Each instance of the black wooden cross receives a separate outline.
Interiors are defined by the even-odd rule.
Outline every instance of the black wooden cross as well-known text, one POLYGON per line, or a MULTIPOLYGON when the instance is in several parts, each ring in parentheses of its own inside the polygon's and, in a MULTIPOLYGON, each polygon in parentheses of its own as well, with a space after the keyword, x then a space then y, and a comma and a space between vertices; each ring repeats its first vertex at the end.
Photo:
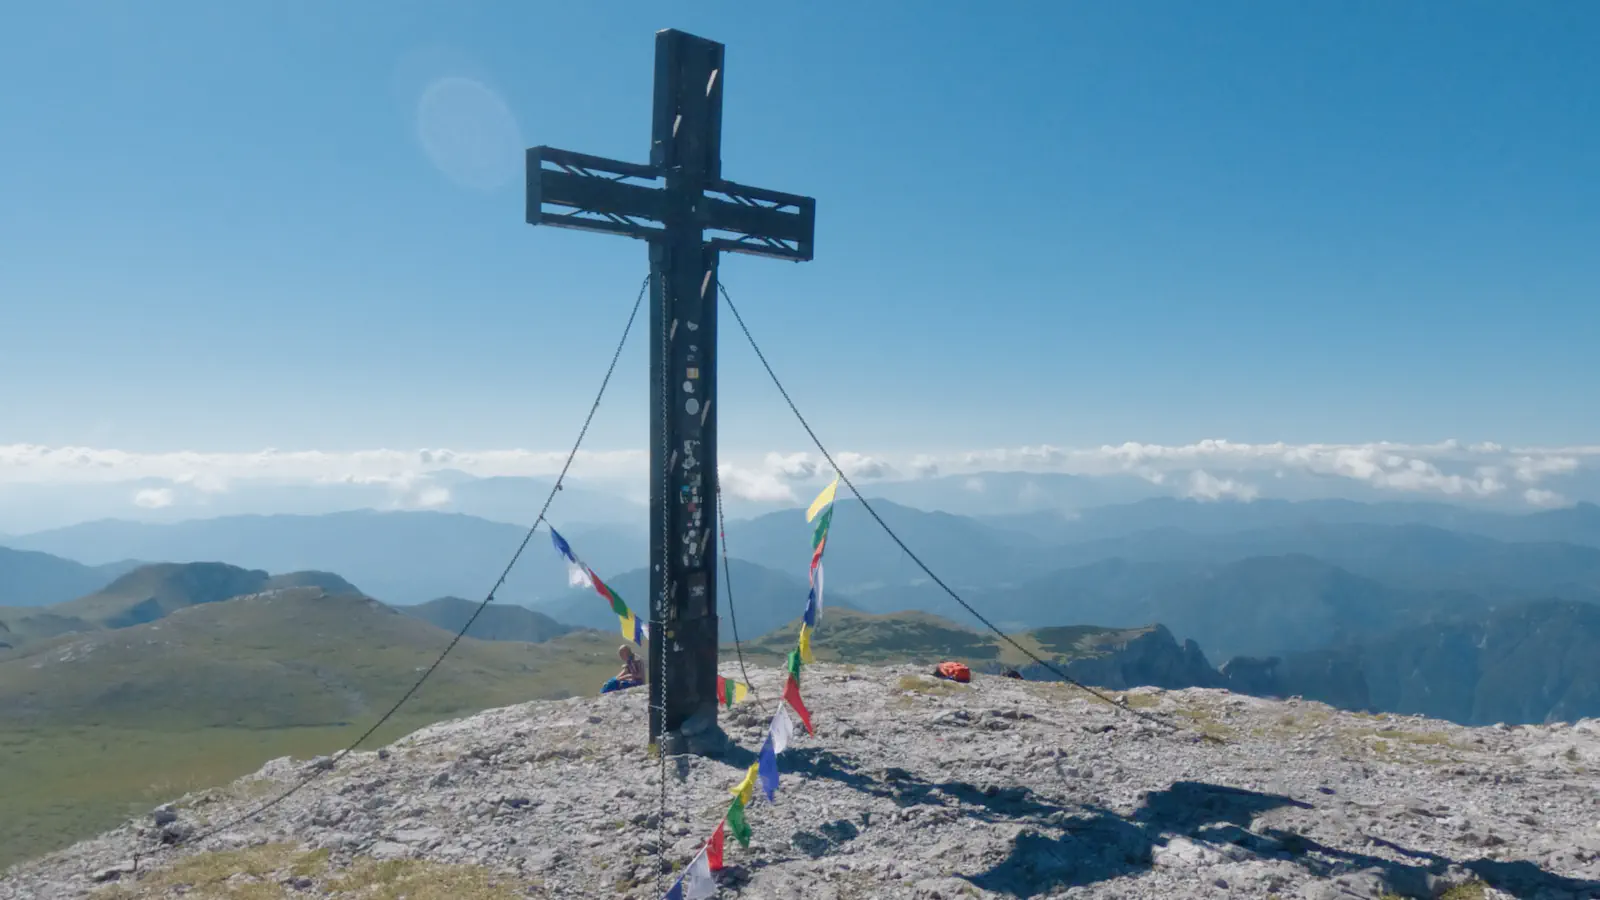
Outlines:
POLYGON ((661 738, 663 687, 666 731, 692 750, 712 743, 694 740, 696 735, 718 735, 716 677, 718 643, 716 498, 717 454, 717 271, 721 250, 801 261, 812 259, 815 200, 722 180, 720 154, 724 45, 669 28, 657 33, 650 165, 639 165, 540 146, 527 150, 527 223, 607 232, 648 240, 651 270, 651 633, 649 663, 651 743, 661 738))

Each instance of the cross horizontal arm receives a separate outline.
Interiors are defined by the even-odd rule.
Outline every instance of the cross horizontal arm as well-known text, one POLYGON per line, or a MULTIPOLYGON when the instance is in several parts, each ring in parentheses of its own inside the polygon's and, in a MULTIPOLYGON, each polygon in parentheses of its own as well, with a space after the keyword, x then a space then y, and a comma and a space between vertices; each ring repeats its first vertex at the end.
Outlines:
POLYGON ((804 261, 812 260, 815 216, 815 202, 813 198, 746 186, 730 181, 719 180, 710 184, 702 209, 705 229, 732 233, 732 237, 713 237, 707 244, 720 250, 804 261))
MULTIPOLYGON (((648 240, 666 237, 671 207, 668 192, 662 189, 663 173, 652 167, 541 146, 526 150, 527 179, 526 222, 617 234, 648 240)), ((706 244, 714 249, 800 261, 811 260, 815 217, 815 199, 715 179, 706 186, 706 194, 694 206, 689 226, 713 232, 706 244)))
POLYGON ((649 222, 661 223, 665 212, 665 194, 655 186, 629 182, 624 179, 647 179, 653 182, 659 179, 659 173, 651 167, 541 146, 528 149, 526 153, 527 184, 526 219, 532 225, 550 225, 619 234, 644 239, 662 236, 665 229, 649 222), (570 213, 544 210, 546 204, 573 209, 570 213))

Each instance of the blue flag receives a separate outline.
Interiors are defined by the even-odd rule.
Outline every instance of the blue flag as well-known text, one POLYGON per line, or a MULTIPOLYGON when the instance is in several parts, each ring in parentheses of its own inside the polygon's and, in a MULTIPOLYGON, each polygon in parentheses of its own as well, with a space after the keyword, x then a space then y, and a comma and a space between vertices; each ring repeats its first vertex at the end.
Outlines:
POLYGON ((685 900, 683 879, 680 875, 680 878, 665 895, 665 900, 685 900))
POLYGON ((817 597, 815 585, 809 591, 803 618, 804 623, 809 627, 814 628, 816 624, 817 604, 817 597))
POLYGON ((761 749, 758 760, 758 781, 769 802, 774 800, 779 780, 779 774, 776 762, 776 751, 770 733, 761 749))
POLYGON ((582 565, 574 554, 569 544, 552 526, 550 530, 552 542, 555 549, 565 557, 570 562, 576 565, 582 565))

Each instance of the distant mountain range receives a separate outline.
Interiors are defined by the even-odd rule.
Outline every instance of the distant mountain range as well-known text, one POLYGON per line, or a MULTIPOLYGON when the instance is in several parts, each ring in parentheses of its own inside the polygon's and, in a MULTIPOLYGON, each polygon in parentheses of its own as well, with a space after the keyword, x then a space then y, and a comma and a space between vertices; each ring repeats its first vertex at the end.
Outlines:
MULTIPOLYGON (((722 640, 731 641, 736 626, 742 639, 759 637, 790 622, 804 609, 809 588, 805 579, 739 559, 729 559, 727 571, 719 566, 717 575, 719 634, 722 640), (730 591, 728 571, 732 574, 730 591)), ((551 602, 538 604, 534 607, 558 621, 614 633, 618 631, 618 622, 603 599, 589 588, 573 588, 551 602)), ((649 571, 645 568, 636 568, 611 577, 603 576, 608 586, 622 597, 637 614, 648 617, 650 608, 649 571)), ((825 581, 824 602, 827 607, 853 609, 857 606, 844 592, 828 589, 825 581)))
MULTIPOLYGON (((943 580, 1008 628, 1025 629, 1082 620, 1127 627, 1157 620, 1219 652, 1250 653, 1304 649, 1292 629, 1333 637, 1330 619, 1303 628, 1270 611, 1314 602, 1358 631, 1369 612, 1368 632, 1441 613, 1540 597, 1600 601, 1600 507, 1585 505, 1524 515, 1503 515, 1434 504, 1358 504, 1339 501, 1215 503, 1159 499, 1084 511, 1069 520, 1055 514, 988 519, 927 512, 880 500, 873 508, 943 580), (1209 608, 1247 609, 1224 635, 1209 608), (1305 556, 1298 564, 1245 561, 1305 556)), ((262 571, 337 571, 387 603, 410 605, 451 596, 476 600, 526 533, 522 528, 451 513, 364 511, 315 516, 244 516, 170 524, 96 522, 12 539, 15 548, 64 556, 101 569, 29 557, 31 564, 65 572, 52 597, 115 573, 129 559, 182 562, 222 560, 262 571)), ((877 612, 922 610, 959 618, 969 615, 932 583, 856 501, 839 501, 826 560, 828 594, 842 605, 877 612)), ((797 509, 728 523, 728 539, 743 628, 755 634, 781 623, 802 603, 811 529, 797 509)), ((603 604, 569 587, 564 564, 539 534, 496 599, 532 606, 564 623, 611 630, 603 604)), ((565 535, 580 555, 642 612, 650 607, 642 568, 647 552, 643 528, 609 525, 567 528, 565 535)), ((31 595, 7 584, 1 590, 27 604, 31 595)))
MULTIPOLYGON (((355 511, 313 516, 241 516, 163 524, 110 521, 91 522, 13 539, 13 548, 40 551, 92 564, 128 559, 170 562, 226 561, 249 568, 273 571, 320 570, 340 572, 363 586, 366 591, 391 603, 416 604, 444 596, 483 595, 524 537, 528 529, 464 515, 443 513, 355 511)), ((499 595, 504 600, 528 600, 552 596, 566 589, 566 573, 543 534, 539 535, 499 595)), ((568 535, 598 570, 609 571, 638 563, 633 559, 622 559, 614 549, 627 543, 604 528, 592 530, 579 527, 568 535)))
MULTIPOLYGON (((1066 573, 1073 577, 997 593, 984 602, 989 616, 1057 613, 1057 623, 1015 631, 1016 642, 1040 655, 1077 666, 1074 677, 1103 685, 1217 686, 1269 696, 1300 695, 1355 709, 1420 713, 1474 724, 1600 715, 1600 605, 1546 598, 1495 604, 1471 594, 1390 587, 1307 556, 1251 558, 1216 568, 1106 561, 1066 573), (1204 647, 1228 661, 1212 669, 1204 647), (1051 597, 1061 583, 1073 588, 1069 596, 1051 597)), ((178 716, 191 699, 216 716, 228 716, 217 679, 238 677, 267 692, 274 680, 309 678, 289 693, 308 696, 314 681, 349 705, 378 659, 398 677, 424 663, 477 611, 478 602, 449 596, 415 606, 389 607, 370 599, 339 575, 314 570, 277 575, 215 562, 140 566, 92 594, 56 605, 0 608, 0 716, 67 721, 86 710, 132 710, 151 702, 178 716), (41 662, 61 682, 41 681, 41 662), (343 656, 317 656, 339 644, 343 656)), ((975 664, 1026 665, 1028 658, 997 636, 924 611, 864 612, 845 596, 830 597, 815 644, 821 658, 864 661, 962 659, 975 664)), ((581 648, 584 678, 612 664, 616 619, 593 592, 573 590, 550 606, 573 621, 564 623, 542 611, 494 603, 475 620, 452 670, 462 665, 489 678, 512 677, 529 666, 481 646, 515 644, 536 655, 581 648)), ((730 562, 743 623, 741 651, 753 659, 779 658, 793 647, 805 582, 744 561, 730 562)), ((646 609, 646 571, 636 569, 611 579, 613 588, 646 609)), ((251 693, 250 701, 290 725, 293 716, 325 705, 283 706, 251 693)), ((733 637, 723 595, 724 644, 733 637)))

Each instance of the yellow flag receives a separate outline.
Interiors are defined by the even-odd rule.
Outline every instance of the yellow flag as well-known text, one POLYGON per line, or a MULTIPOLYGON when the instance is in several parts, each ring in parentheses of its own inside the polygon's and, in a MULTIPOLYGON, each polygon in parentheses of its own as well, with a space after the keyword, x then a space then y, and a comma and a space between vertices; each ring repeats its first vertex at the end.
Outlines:
POLYGON ((807 511, 807 522, 812 521, 818 513, 834 501, 839 480, 837 476, 814 500, 807 511))
POLYGON ((620 630, 625 639, 632 641, 636 641, 636 618, 634 613, 630 610, 627 616, 619 616, 619 622, 620 630))
POLYGON ((734 682, 734 703, 740 702, 746 697, 748 690, 748 686, 743 683, 734 682))
POLYGON ((806 664, 815 664, 815 660, 811 650, 810 633, 810 628, 802 622, 799 635, 798 646, 802 662, 806 664))
POLYGON ((750 766, 744 779, 730 792, 740 798, 742 804, 748 806, 752 800, 758 772, 759 761, 750 766))

